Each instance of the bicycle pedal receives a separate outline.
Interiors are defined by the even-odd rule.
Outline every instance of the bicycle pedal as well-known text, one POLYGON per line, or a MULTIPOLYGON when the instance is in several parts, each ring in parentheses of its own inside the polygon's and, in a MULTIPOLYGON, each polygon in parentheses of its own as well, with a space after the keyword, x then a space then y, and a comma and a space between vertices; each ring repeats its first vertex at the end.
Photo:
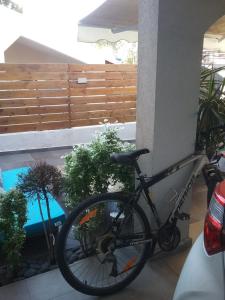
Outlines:
POLYGON ((177 212, 176 214, 175 212, 175 217, 180 220, 183 221, 191 220, 190 219, 190 215, 186 213, 182 212, 182 213, 177 212))

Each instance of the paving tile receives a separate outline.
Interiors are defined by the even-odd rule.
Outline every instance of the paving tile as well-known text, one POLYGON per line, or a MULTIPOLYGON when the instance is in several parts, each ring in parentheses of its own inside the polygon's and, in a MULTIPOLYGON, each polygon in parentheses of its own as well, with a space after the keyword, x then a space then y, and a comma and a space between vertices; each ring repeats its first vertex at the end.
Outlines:
POLYGON ((8 169, 17 168, 24 166, 30 165, 34 161, 31 155, 29 153, 27 154, 20 154, 0 155, 0 169, 4 170, 8 169))
POLYGON ((153 262, 148 262, 144 269, 136 280, 128 287, 120 293, 118 295, 114 295, 106 298, 112 300, 116 299, 119 300, 123 300, 124 298, 129 299, 141 299, 145 300, 149 299, 160 300, 168 300, 172 298, 177 281, 178 278, 175 273, 170 270, 161 260, 157 260, 153 262))
POLYGON ((22 153, 18 154, 7 154, 9 155, 5 154, 0 156, 0 163, 1 161, 10 160, 11 162, 24 161, 28 161, 32 160, 31 154, 29 153, 22 153))
POLYGON ((29 293, 26 282, 24 281, 19 281, 2 287, 0 289, 0 300, 32 300, 29 293))
POLYGON ((51 300, 73 300, 71 299, 78 300, 92 300, 99 299, 99 297, 95 297, 86 295, 80 293, 75 290, 74 290, 72 291, 71 291, 67 293, 50 299, 51 300))
POLYGON ((52 156, 52 151, 40 151, 36 152, 32 152, 31 155, 34 158, 32 159, 39 160, 44 160, 49 159, 56 158, 53 154, 52 156))
POLYGON ((42 274, 26 279, 26 281, 30 296, 31 296, 32 300, 46 300, 54 298, 54 297, 62 295, 73 290, 66 282, 63 278, 59 270, 57 269, 56 269, 49 272, 42 274))
MULTIPOLYGON (((116 294, 105 297, 101 297, 101 299, 114 300, 139 299, 146 300, 152 299, 157 300, 168 300, 172 299, 178 277, 166 264, 161 262, 161 259, 153 262, 148 262, 144 269, 135 281, 131 283, 128 287, 116 294)), ((92 300, 99 299, 98 297, 94 297, 82 294, 74 290, 56 297, 54 297, 50 300, 68 300, 72 299, 81 300, 92 300)))
POLYGON ((57 167, 59 166, 59 167, 64 165, 64 161, 62 159, 52 158, 48 158, 50 159, 42 160, 38 160, 40 161, 44 161, 49 164, 57 167))
POLYGON ((207 209, 207 188, 205 185, 198 181, 193 188, 192 200, 191 207, 191 216, 195 221, 199 221, 203 219, 204 219, 207 209))
POLYGON ((22 162, 18 162, 11 164, 13 163, 8 162, 2 163, 0 164, 0 168, 2 171, 7 170, 18 168, 24 167, 25 166, 29 167, 33 165, 34 163, 34 161, 24 161, 22 162))
POLYGON ((62 158, 65 154, 70 153, 72 149, 60 149, 58 150, 52 150, 44 151, 32 152, 31 155, 35 160, 45 159, 43 160, 52 159, 62 159, 63 161, 63 158, 62 158))
POLYGON ((60 158, 60 157, 58 158, 47 155, 43 155, 42 157, 42 155, 34 157, 32 154, 35 163, 40 162, 45 162, 51 165, 53 165, 57 167, 60 166, 60 167, 64 165, 64 159, 60 158))
MULTIPOLYGON (((39 275, 11 285, 0 288, 0 300, 31 300, 29 299, 36 300, 67 300, 71 299, 82 300, 94 300, 98 298, 82 294, 71 288, 65 281, 58 270, 54 270, 49 272, 39 275), (10 287, 14 285, 14 289, 10 287)), ((165 263, 160 260, 152 262, 148 262, 138 277, 130 286, 118 293, 107 297, 103 297, 103 299, 114 300, 135 299, 139 298, 143 300, 152 299, 167 300, 171 299, 175 288, 178 277, 176 275, 165 263)))
POLYGON ((183 251, 172 255, 168 255, 167 257, 163 258, 163 260, 168 266, 171 270, 173 270, 178 277, 182 269, 183 265, 190 250, 191 249, 188 249, 183 251))
POLYGON ((204 220, 201 220, 201 221, 190 224, 189 231, 189 236, 192 238, 193 244, 197 238, 203 230, 204 228, 204 220))
POLYGON ((66 148, 64 149, 52 150, 51 153, 52 156, 56 158, 60 158, 69 153, 72 151, 72 148, 66 148))

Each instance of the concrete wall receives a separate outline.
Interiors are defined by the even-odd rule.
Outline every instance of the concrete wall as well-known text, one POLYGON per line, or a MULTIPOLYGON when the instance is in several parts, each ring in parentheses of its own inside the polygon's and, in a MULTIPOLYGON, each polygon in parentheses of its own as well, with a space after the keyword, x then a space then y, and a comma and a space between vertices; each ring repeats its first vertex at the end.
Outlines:
MULTIPOLYGON (((152 154, 142 162, 147 174, 151 171, 152 175, 194 152, 196 124, 198 105, 201 57, 204 33, 213 22, 225 13, 225 2, 221 0, 145 0, 139 2, 139 50, 137 120, 137 146, 151 148, 152 154)), ((180 191, 190 171, 190 169, 178 173, 158 184, 153 190, 153 197, 164 221, 169 212, 169 201, 170 188, 175 188, 180 191)), ((181 224, 183 239, 188 237, 188 223, 181 224)), ((186 211, 189 211, 190 201, 186 203, 186 211)))
MULTIPOLYGON (((17 151, 26 150, 43 149, 48 148, 61 147, 72 146, 76 144, 89 143, 92 139, 96 132, 104 129, 104 125, 98 125, 96 126, 76 127, 76 128, 57 130, 51 130, 19 133, 3 134, 0 135, 0 152, 17 151)), ((136 122, 130 122, 130 123, 111 125, 113 127, 119 127, 119 136, 124 140, 135 140, 136 130, 136 122)))

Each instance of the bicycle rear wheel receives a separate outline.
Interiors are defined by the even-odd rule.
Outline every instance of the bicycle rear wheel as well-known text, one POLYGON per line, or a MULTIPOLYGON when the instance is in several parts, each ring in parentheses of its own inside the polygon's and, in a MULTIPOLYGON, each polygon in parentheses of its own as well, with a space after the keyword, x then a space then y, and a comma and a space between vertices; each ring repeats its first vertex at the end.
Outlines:
POLYGON ((142 209, 137 205, 131 205, 128 198, 117 193, 109 193, 93 197, 79 205, 70 215, 63 226, 60 233, 57 244, 57 261, 62 274, 68 283, 74 288, 85 294, 94 295, 105 295, 113 293, 125 287, 138 276, 146 261, 150 254, 152 244, 150 228, 148 221, 142 209))

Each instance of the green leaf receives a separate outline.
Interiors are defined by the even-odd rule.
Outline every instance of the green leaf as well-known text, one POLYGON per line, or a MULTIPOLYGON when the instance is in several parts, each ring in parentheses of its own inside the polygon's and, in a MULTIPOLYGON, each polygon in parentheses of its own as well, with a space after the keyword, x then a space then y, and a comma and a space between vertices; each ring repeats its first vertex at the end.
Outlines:
POLYGON ((224 124, 225 124, 225 108, 224 93, 225 79, 219 77, 218 72, 225 69, 224 67, 216 68, 212 66, 206 70, 206 68, 202 69, 201 74, 200 86, 199 105, 198 116, 197 121, 196 144, 196 150, 206 149, 207 154, 210 155, 216 148, 218 143, 222 141, 221 130, 210 132, 210 128, 224 124))

